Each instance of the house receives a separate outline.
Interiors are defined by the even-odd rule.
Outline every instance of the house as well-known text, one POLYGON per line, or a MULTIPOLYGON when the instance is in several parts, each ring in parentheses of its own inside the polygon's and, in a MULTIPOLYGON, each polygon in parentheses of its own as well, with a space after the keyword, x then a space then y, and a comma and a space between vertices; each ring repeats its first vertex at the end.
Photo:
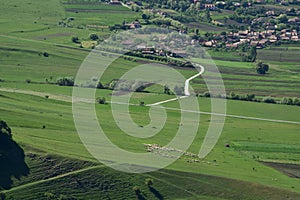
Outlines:
POLYGON ((215 10, 216 8, 215 4, 204 4, 204 8, 208 10, 215 10))
POLYGON ((127 26, 131 29, 141 28, 142 27, 139 21, 137 20, 129 24, 126 24, 126 26, 127 26))
POLYGON ((300 41, 299 36, 292 36, 291 39, 293 41, 300 41))
POLYGON ((117 0, 112 0, 108 3, 111 5, 121 5, 121 2, 117 0))
POLYGON ((259 42, 257 41, 251 41, 250 44, 252 46, 257 46, 259 42))
POLYGON ((187 51, 181 50, 173 50, 172 52, 176 55, 184 58, 188 56, 189 55, 185 52, 187 51))
POLYGON ((293 17, 295 18, 290 18, 288 21, 288 23, 298 23, 299 22, 299 18, 297 17, 293 17))

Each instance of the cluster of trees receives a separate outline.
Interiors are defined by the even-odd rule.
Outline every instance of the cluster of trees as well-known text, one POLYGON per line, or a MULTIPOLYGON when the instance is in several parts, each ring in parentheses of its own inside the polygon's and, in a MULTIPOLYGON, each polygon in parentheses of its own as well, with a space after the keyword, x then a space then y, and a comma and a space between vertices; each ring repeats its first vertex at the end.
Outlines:
POLYGON ((74 86, 74 78, 72 77, 61 77, 63 78, 58 78, 56 82, 57 85, 62 86, 74 86))
POLYGON ((5 121, 1 120, 0 121, 0 141, 2 142, 7 140, 11 140, 12 138, 12 133, 10 128, 5 121))
POLYGON ((57 195, 50 192, 46 192, 45 191, 44 196, 47 200, 76 200, 76 198, 66 195, 61 194, 57 195))
MULTIPOLYGON (((98 41, 100 39, 98 35, 94 33, 93 33, 89 35, 89 38, 94 41, 98 41)), ((80 43, 80 41, 78 37, 77 36, 73 36, 71 39, 72 42, 75 43, 80 43)))
POLYGON ((172 19, 173 18, 167 18, 169 17, 165 18, 159 17, 160 18, 155 18, 151 20, 150 19, 150 23, 161 26, 163 25, 167 27, 172 26, 175 28, 180 29, 184 29, 185 27, 180 21, 172 19))
POLYGON ((269 70, 269 65, 265 63, 261 62, 259 62, 258 64, 257 62, 256 70, 258 74, 266 74, 269 70))
POLYGON ((209 92, 205 92, 202 94, 197 94, 197 96, 202 97, 203 97, 224 98, 234 100, 251 101, 256 102, 260 102, 274 104, 278 104, 291 105, 300 106, 300 99, 296 97, 295 98, 285 97, 284 97, 279 101, 272 97, 268 96, 261 99, 256 98, 255 94, 244 94, 240 95, 233 92, 232 92, 228 95, 213 95, 209 92))
POLYGON ((300 106, 300 99, 296 97, 297 98, 283 97, 281 101, 279 102, 282 104, 289 105, 293 105, 300 106))
MULTIPOLYGON (((165 56, 161 56, 153 54, 149 54, 143 53, 140 51, 133 51, 126 53, 126 55, 131 56, 137 57, 144 58, 152 60, 156 60, 157 61, 166 63, 170 65, 181 67, 194 68, 194 67, 191 63, 184 60, 174 59, 173 59, 169 56, 170 57, 165 56)), ((171 53, 172 57, 176 58, 180 58, 180 56, 173 53, 171 53)))
POLYGON ((109 83, 108 84, 103 86, 103 89, 117 90, 121 91, 132 92, 144 92, 144 89, 152 84, 152 83, 147 82, 143 81, 138 81, 136 80, 132 81, 124 80, 120 80, 114 79, 116 80, 113 80, 109 83))

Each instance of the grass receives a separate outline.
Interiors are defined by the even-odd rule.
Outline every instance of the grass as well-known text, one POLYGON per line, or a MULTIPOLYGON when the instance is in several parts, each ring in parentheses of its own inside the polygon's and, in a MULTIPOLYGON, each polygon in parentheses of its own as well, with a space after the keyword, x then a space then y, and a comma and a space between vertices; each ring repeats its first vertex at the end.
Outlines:
MULTIPOLYGON (((13 1, 4 0, 0 3, 2 10, 0 22, 0 78, 5 81, 0 83, 0 116, 13 129, 13 137, 25 151, 25 160, 30 170, 28 176, 12 179, 12 190, 5 191, 6 199, 45 199, 45 192, 81 199, 130 199, 137 198, 132 189, 135 185, 141 188, 143 198, 148 199, 219 199, 299 199, 299 179, 290 177, 271 167, 264 165, 261 161, 299 164, 299 124, 294 124, 226 117, 226 122, 221 137, 211 153, 204 159, 195 162, 189 156, 183 156, 165 169, 145 174, 130 174, 118 172, 98 163, 95 159, 84 147, 76 131, 70 99, 73 87, 62 87, 52 84, 45 84, 46 80, 53 82, 59 77, 74 76, 89 51, 71 42, 71 36, 78 36, 81 41, 87 41, 90 33, 97 33, 101 39, 108 37, 110 30, 95 30, 81 29, 87 24, 110 25, 115 23, 130 22, 140 17, 138 13, 132 12, 123 6, 111 6, 100 4, 61 4, 58 0, 48 1, 17 0, 13 1), (57 22, 74 17, 70 27, 58 27, 57 22), (150 189, 144 183, 146 178, 153 178, 155 187, 150 189), (1 91, 13 88, 28 94, 1 91), (49 57, 43 56, 44 52, 48 53, 49 57), (50 98, 45 98, 46 93, 50 98)), ((298 46, 288 46, 288 51, 281 49, 265 49, 258 52, 258 58, 270 64, 270 72, 264 76, 256 75, 255 64, 235 61, 238 55, 210 52, 223 77, 227 92, 244 93, 252 93, 263 96, 298 96, 299 81, 297 57, 298 46), (278 61, 278 54, 282 54, 282 63, 278 61)), ((113 118, 110 105, 97 104, 95 107, 99 122, 110 140, 122 149, 134 152, 145 152, 143 143, 169 144, 180 126, 180 111, 167 109, 167 120, 162 130, 155 136, 143 139, 130 136, 122 132, 113 118)), ((227 114, 282 120, 299 121, 300 107, 228 100, 227 105, 227 114)), ((134 62, 118 58, 107 70, 101 80, 105 84, 117 78, 134 67, 145 63, 138 61, 134 62)), ((163 94, 162 86, 154 85, 146 89, 151 93, 134 93, 129 103, 139 104, 142 100, 147 104, 173 98, 175 96, 163 94)), ((144 127, 151 123, 148 106, 129 106, 129 111, 136 126, 143 132, 144 127)), ((201 114, 200 127, 195 138, 188 151, 197 155, 211 120, 211 116, 201 114)), ((202 78, 198 78, 192 81, 193 88, 199 93, 208 90, 202 78)), ((201 24, 191 24, 203 32, 213 30, 219 33, 223 28, 201 24)), ((210 98, 198 98, 201 111, 210 112, 210 98)), ((196 69, 187 69, 178 67, 175 69, 187 78, 197 73, 196 69)), ((96 97, 104 97, 110 102, 112 90, 96 90, 96 97)), ((179 108, 178 101, 163 104, 168 108, 179 108)), ((188 98, 181 102, 189 104, 188 98)), ((125 113, 120 113, 121 121, 125 113)), ((195 122, 192 118, 189 123, 195 122)))
MULTIPOLYGON (((261 165, 251 158, 246 158, 238 151, 223 148, 226 143, 245 140, 251 142, 269 141, 271 143, 279 143, 283 144, 282 137, 282 132, 286 133, 284 144, 297 145, 298 137, 297 133, 298 125, 280 124, 269 122, 262 122, 247 120, 228 118, 222 135, 217 145, 212 153, 206 158, 204 163, 187 164, 186 158, 181 159, 169 167, 171 169, 196 173, 201 173, 254 182, 288 189, 297 184, 297 180, 286 177, 261 165), (268 177, 279 177, 280 181, 273 183, 268 177), (256 174, 252 174, 251 170, 254 165, 260 171, 256 174), (211 162, 216 159, 218 166, 214 166, 205 162, 211 162), (239 168, 236 167, 236 163, 239 163, 239 168)), ((3 102, 1 109, 1 114, 13 129, 14 133, 14 138, 23 145, 49 152, 49 153, 79 159, 88 160, 92 161, 93 159, 87 152, 82 145, 75 131, 72 119, 70 104, 66 102, 62 102, 33 96, 6 93, 2 93, 1 102, 3 102), (27 99, 20 103, 19 98, 27 99), (32 108, 32 104, 36 105, 35 109, 32 108), (46 129, 41 129, 44 124, 46 129), (55 149, 51 148, 55 145, 55 149)), ((175 111, 168 111, 168 121, 162 132, 153 138, 143 140, 120 134, 120 130, 113 124, 106 123, 111 120, 110 109, 108 105, 99 105, 97 108, 99 117, 104 130, 106 130, 110 139, 120 147, 132 151, 144 152, 142 143, 156 143, 163 144, 171 138, 177 126, 179 114, 175 111)), ((195 141, 188 150, 197 154, 204 134, 209 122, 210 117, 203 115, 201 119, 200 129, 195 141)), ((131 107, 132 116, 136 119, 143 117, 147 108, 139 107, 131 107)), ((244 102, 236 102, 235 106, 242 103, 239 107, 245 107, 244 102)), ((277 106, 278 112, 282 112, 285 107, 277 106)), ((263 104, 254 104, 253 102, 252 106, 263 106, 263 104)), ((230 106, 229 113, 234 113, 230 106)), ((273 114, 269 112, 269 117, 272 118, 273 114)), ((252 153, 256 155, 257 151, 252 153)))
MULTIPOLYGON (((260 199, 263 192, 266 198, 279 198, 285 196, 289 196, 293 198, 298 197, 297 193, 293 193, 285 190, 275 190, 275 188, 270 188, 245 182, 222 178, 197 174, 180 172, 171 170, 162 170, 146 174, 140 174, 134 175, 118 172, 106 167, 101 166, 85 167, 83 169, 59 175, 55 177, 34 182, 30 184, 12 190, 5 193, 7 199, 14 198, 30 199, 45 198, 46 192, 55 194, 57 196, 64 195, 70 198, 71 197, 78 199, 86 198, 97 199, 120 199, 124 198, 131 199, 136 198, 132 188, 137 185, 141 190, 141 197, 148 199, 163 199, 167 198, 176 199, 234 199, 242 197, 245 199, 260 199), (145 178, 150 178, 154 181, 154 185, 149 189, 145 184, 145 178), (244 188, 244 194, 240 195, 239 188, 244 188), (55 188, 64 188, 64 190, 59 191, 55 188), (122 193, 118 192, 122 187, 122 193)), ((57 166, 68 167, 68 162, 78 162, 75 160, 68 160, 58 157, 50 157, 47 161, 38 165, 44 170, 48 170, 47 164, 54 162, 57 166), (59 163, 60 159, 65 162, 59 163)), ((29 164, 32 165, 37 161, 30 159, 29 164)), ((46 156, 37 155, 42 159, 46 159, 46 156)))

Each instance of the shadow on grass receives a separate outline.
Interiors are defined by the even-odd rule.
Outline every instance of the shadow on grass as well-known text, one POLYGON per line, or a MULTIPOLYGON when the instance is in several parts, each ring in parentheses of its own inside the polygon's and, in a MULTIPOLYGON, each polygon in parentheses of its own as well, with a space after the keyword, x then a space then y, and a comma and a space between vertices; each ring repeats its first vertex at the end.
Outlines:
POLYGON ((150 192, 152 192, 155 196, 157 199, 161 200, 165 199, 164 198, 160 193, 159 191, 152 187, 149 187, 150 192))
POLYGON ((137 197, 138 200, 147 200, 141 195, 143 194, 138 194, 137 197))
POLYGON ((23 149, 14 141, 5 135, 1 134, 0 135, 0 191, 4 189, 6 190, 11 188, 13 183, 12 178, 20 179, 23 176, 25 176, 29 174, 29 169, 26 163, 25 162, 25 155, 23 149))

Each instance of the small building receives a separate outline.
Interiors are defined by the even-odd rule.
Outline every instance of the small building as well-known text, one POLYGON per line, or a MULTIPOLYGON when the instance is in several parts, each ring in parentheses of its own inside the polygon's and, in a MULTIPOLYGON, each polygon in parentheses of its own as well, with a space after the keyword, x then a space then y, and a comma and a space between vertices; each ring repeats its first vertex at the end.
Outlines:
POLYGON ((118 0, 112 0, 108 3, 111 5, 122 5, 120 1, 118 0))

